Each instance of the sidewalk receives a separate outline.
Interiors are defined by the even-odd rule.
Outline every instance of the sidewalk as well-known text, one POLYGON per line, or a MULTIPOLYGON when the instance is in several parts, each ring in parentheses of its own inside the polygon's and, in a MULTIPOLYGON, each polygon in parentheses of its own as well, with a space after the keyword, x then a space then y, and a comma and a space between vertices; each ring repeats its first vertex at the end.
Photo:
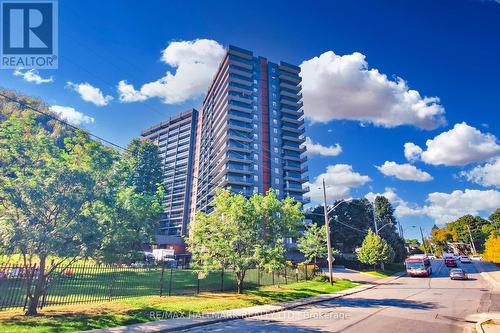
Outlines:
MULTIPOLYGON (((154 321, 152 322, 116 327, 105 329, 98 329, 84 332, 99 333, 135 333, 144 332, 149 333, 170 332, 232 320, 274 313, 307 305, 321 302, 361 292, 376 287, 376 284, 365 284, 335 293, 327 294, 301 299, 273 304, 238 309, 228 310, 220 312, 203 314, 196 314, 192 316, 154 321)), ((401 276, 392 276, 381 280, 387 283, 400 277, 401 276)), ((162 313, 152 313, 157 317, 161 317, 162 313)))
POLYGON ((500 291, 500 267, 490 262, 478 261, 473 261, 473 263, 475 267, 481 275, 486 280, 490 283, 495 290, 500 291))

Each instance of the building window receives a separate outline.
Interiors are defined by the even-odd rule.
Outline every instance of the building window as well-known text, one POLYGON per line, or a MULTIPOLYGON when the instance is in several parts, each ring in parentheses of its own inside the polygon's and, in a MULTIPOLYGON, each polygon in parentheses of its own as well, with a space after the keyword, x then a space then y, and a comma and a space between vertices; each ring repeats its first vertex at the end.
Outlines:
POLYGON ((253 79, 255 80, 253 80, 254 84, 257 84, 257 80, 253 79))
POLYGON ((277 125, 277 119, 273 119, 273 124, 276 125, 277 125))
POLYGON ((258 171, 258 165, 256 164, 254 164, 254 170, 257 171, 258 171))
POLYGON ((254 129, 258 129, 258 125, 256 124, 253 125, 254 129))
POLYGON ((273 128, 274 135, 275 134, 279 133, 278 132, 277 128, 273 128))
POLYGON ((257 150, 258 148, 258 144, 254 143, 253 146, 253 148, 257 150))
POLYGON ((275 173, 278 174, 279 174, 279 168, 275 168, 275 173))
POLYGON ((280 193, 279 189, 277 189, 275 190, 276 194, 277 195, 281 194, 280 193))
POLYGON ((273 107, 276 107, 277 105, 277 103, 273 101, 272 104, 273 107))
POLYGON ((258 154, 254 154, 254 160, 258 160, 258 154))
POLYGON ((278 143, 278 139, 277 138, 273 138, 274 143, 278 143))
POLYGON ((258 134, 253 134, 253 137, 256 141, 258 138, 258 134))
POLYGON ((279 159, 277 158, 274 159, 276 164, 280 163, 279 162, 279 159))
POLYGON ((259 181, 258 180, 258 176, 257 175, 253 175, 255 176, 253 177, 255 182, 259 181))
POLYGON ((274 147, 274 152, 277 153, 279 152, 277 147, 274 147))
POLYGON ((254 187, 254 192, 258 192, 259 191, 258 187, 254 187))
POLYGON ((278 185, 279 185, 280 181, 279 183, 279 178, 275 178, 275 184, 278 185))

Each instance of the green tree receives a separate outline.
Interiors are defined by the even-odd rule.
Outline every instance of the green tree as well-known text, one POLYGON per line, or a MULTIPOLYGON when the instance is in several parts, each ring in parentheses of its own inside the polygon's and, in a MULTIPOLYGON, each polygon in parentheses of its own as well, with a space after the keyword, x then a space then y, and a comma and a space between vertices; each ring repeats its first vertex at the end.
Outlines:
POLYGON ((93 207, 101 198, 107 178, 116 155, 110 150, 97 143, 89 141, 85 133, 79 132, 74 137, 65 139, 63 148, 59 147, 46 130, 37 126, 34 117, 21 118, 12 115, 0 125, 0 196, 2 200, 0 223, 0 246, 8 253, 19 253, 23 254, 25 269, 30 268, 36 256, 39 261, 39 275, 33 292, 28 290, 29 301, 27 315, 35 315, 39 299, 46 287, 45 280, 68 259, 80 256, 87 256, 99 247, 100 229, 93 207), (61 259, 48 265, 47 260, 50 255, 59 256, 61 259))
POLYGON ((495 212, 490 215, 489 218, 488 218, 491 223, 493 228, 497 231, 499 231, 500 229, 500 208, 497 208, 495 212))
POLYGON ((363 241, 362 245, 358 252, 357 256, 359 261, 366 264, 373 265, 392 262, 394 258, 394 251, 384 239, 376 234, 369 230, 368 233, 363 241))
POLYGON ((286 251, 283 238, 288 235, 293 235, 296 230, 297 224, 302 217, 299 203, 290 198, 279 201, 272 190, 263 195, 254 194, 250 199, 240 194, 231 193, 228 189, 220 189, 213 201, 213 211, 209 214, 198 212, 194 220, 190 225, 190 231, 187 240, 188 248, 192 255, 194 266, 206 271, 217 269, 229 269, 235 271, 237 280, 238 292, 242 292, 244 285, 246 271, 256 265, 269 269, 278 269, 286 265, 286 251))
POLYGON ((13 112, 0 123, 0 250, 6 253, 22 253, 26 272, 37 262, 38 276, 35 286, 27 286, 28 304, 26 315, 35 315, 40 297, 48 288, 46 281, 54 274, 62 270, 80 257, 89 257, 108 262, 138 251, 142 243, 151 233, 151 226, 161 211, 162 184, 151 185, 159 178, 145 175, 157 175, 162 166, 146 156, 151 156, 155 148, 148 142, 132 143, 140 148, 136 151, 132 150, 122 156, 115 151, 89 138, 88 134, 82 131, 54 131, 54 127, 48 126, 32 113, 21 114, 13 112), (144 170, 144 163, 154 170, 144 170))
POLYGON ((482 218, 478 216, 475 217, 471 215, 465 215, 446 225, 446 229, 453 233, 456 237, 455 240, 466 244, 470 244, 471 240, 469 232, 469 228, 477 251, 482 252, 484 249, 484 244, 487 238, 491 232, 494 228, 489 221, 482 218))
MULTIPOLYGON (((336 208, 335 211, 331 212, 329 217, 331 218, 330 227, 332 243, 339 251, 344 252, 352 253, 356 248, 360 246, 366 234, 366 230, 373 226, 373 218, 371 205, 369 201, 364 199, 355 199, 351 201, 343 203, 336 208)), ((324 226, 324 213, 323 206, 317 206, 307 215, 319 226, 324 226)))
POLYGON ((129 263, 143 256, 137 250, 141 249, 142 244, 152 242, 157 223, 163 210, 161 202, 164 196, 165 191, 162 181, 162 167, 158 147, 149 141, 134 139, 127 147, 126 151, 114 165, 113 174, 109 181, 108 191, 106 195, 106 204, 99 207, 99 215, 103 233, 105 237, 96 255, 102 261, 110 263, 121 262, 129 263))
POLYGON ((327 253, 327 247, 325 226, 321 227, 313 223, 307 227, 304 233, 298 240, 298 247, 301 253, 304 255, 306 263, 309 263, 313 261, 316 263, 318 259, 326 257, 327 253))
POLYGON ((377 222, 378 228, 380 230, 379 235, 388 242, 388 243, 395 252, 394 261, 399 262, 403 262, 407 256, 407 252, 405 246, 404 239, 398 235, 396 227, 397 221, 394 215, 394 210, 388 199, 383 196, 377 196, 375 199, 375 218, 377 222))

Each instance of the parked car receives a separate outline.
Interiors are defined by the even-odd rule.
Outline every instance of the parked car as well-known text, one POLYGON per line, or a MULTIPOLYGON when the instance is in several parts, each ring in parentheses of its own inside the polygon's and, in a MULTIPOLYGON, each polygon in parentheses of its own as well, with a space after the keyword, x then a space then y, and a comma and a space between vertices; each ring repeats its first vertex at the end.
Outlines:
POLYGON ((445 265, 448 267, 457 267, 457 262, 454 258, 448 257, 446 258, 445 259, 445 265))
POLYGON ((463 263, 471 263, 471 261, 468 256, 463 256, 465 255, 461 256, 460 257, 460 262, 463 263))
POLYGON ((428 255, 427 257, 431 260, 435 260, 436 258, 436 256, 432 255, 428 255))
POLYGON ((481 261, 482 259, 482 257, 478 255, 474 255, 470 258, 474 261, 481 261))
POLYGON ((454 268, 450 270, 450 274, 449 275, 451 280, 459 279, 462 280, 467 280, 468 278, 468 277, 464 270, 460 268, 454 268))

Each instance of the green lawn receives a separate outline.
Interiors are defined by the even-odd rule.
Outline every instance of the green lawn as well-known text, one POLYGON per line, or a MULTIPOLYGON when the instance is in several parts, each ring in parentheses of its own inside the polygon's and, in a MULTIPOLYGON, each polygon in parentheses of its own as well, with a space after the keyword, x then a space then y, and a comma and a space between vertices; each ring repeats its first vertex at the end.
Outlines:
POLYGON ((104 303, 45 307, 39 316, 32 318, 24 317, 20 311, 0 311, 0 332, 7 333, 11 332, 16 333, 32 332, 41 333, 55 332, 59 333, 110 327, 150 321, 155 319, 150 317, 150 311, 163 311, 176 316, 190 314, 198 314, 224 310, 279 302, 339 291, 356 286, 358 284, 348 281, 338 281, 331 287, 327 282, 311 281, 305 281, 279 286, 269 286, 246 291, 242 294, 230 293, 204 293, 194 296, 175 296, 169 297, 147 296, 116 300, 104 303))
POLYGON ((379 269, 375 270, 367 271, 363 271, 360 273, 371 275, 376 277, 383 278, 391 276, 404 270, 405 266, 402 264, 386 264, 385 270, 383 271, 379 269))

